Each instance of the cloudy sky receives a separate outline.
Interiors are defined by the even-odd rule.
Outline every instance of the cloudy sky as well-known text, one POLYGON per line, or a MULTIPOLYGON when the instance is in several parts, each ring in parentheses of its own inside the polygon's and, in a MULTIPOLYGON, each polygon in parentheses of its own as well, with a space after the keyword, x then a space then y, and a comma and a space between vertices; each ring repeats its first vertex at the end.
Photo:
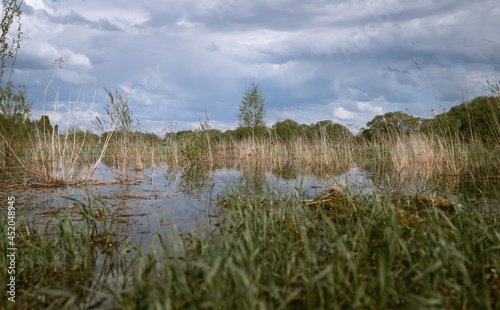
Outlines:
POLYGON ((497 0, 472 1, 460 0, 309 0, 195 0, 171 1, 149 0, 143 1, 103 0, 24 0, 22 22, 23 40, 16 64, 15 81, 26 85, 34 116, 41 116, 46 88, 45 111, 63 126, 67 123, 69 104, 70 118, 82 126, 95 117, 105 114, 104 107, 109 100, 104 88, 127 94, 131 109, 145 130, 157 132, 166 127, 178 130, 196 128, 207 112, 213 127, 224 131, 238 126, 236 114, 244 92, 254 78, 260 85, 266 100, 267 121, 269 125, 289 118, 301 123, 312 123, 327 119, 346 125, 363 126, 376 115, 399 110, 421 117, 431 117, 433 113, 460 103, 463 97, 471 99, 488 93, 487 81, 500 81, 500 7, 497 0), (51 84, 47 87, 56 70, 55 60, 61 57, 65 60, 51 84))

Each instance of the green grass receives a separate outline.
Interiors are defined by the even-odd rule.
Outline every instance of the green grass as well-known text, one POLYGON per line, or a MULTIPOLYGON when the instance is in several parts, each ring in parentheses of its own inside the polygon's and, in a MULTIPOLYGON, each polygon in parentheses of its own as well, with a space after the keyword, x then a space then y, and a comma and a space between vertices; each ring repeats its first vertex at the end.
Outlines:
MULTIPOLYGON (((335 200, 309 205, 304 202, 301 194, 295 191, 289 193, 267 190, 259 194, 231 190, 222 197, 218 209, 217 225, 200 225, 196 233, 180 234, 172 222, 169 230, 154 235, 152 250, 145 253, 140 247, 124 242, 119 253, 112 253, 102 266, 96 265, 95 252, 100 244, 94 241, 100 230, 96 231, 91 216, 79 226, 63 220, 54 233, 41 234, 20 247, 25 258, 18 263, 24 274, 17 285, 20 300, 27 300, 30 295, 37 296, 38 305, 53 305, 85 308, 95 303, 118 309, 341 309, 345 308, 374 309, 396 308, 461 309, 498 309, 500 305, 500 222, 494 216, 481 213, 473 205, 466 205, 455 197, 448 197, 454 206, 444 207, 420 203, 401 193, 377 192, 361 198, 338 192, 335 200), (84 278, 58 287, 59 277, 71 279, 71 271, 84 278), (49 270, 63 270, 62 275, 50 275, 49 270), (45 278, 35 281, 35 274, 42 274, 45 278)), ((87 203, 79 208, 91 210, 87 203)))
POLYGON ((450 210, 443 211, 433 206, 418 206, 413 202, 400 200, 400 205, 393 208, 392 199, 382 200, 376 195, 359 199, 346 199, 338 206, 327 208, 319 204, 313 209, 299 206, 297 193, 274 198, 269 195, 250 197, 238 193, 226 198, 226 208, 221 210, 221 221, 218 229, 184 239, 174 238, 177 242, 167 243, 165 238, 159 238, 161 251, 160 257, 170 257, 170 260, 157 260, 155 255, 148 256, 134 280, 138 284, 127 288, 132 291, 123 295, 120 307, 201 308, 241 309, 284 308, 308 309, 429 307, 494 309, 500 307, 498 272, 500 268, 500 224, 493 218, 459 205, 450 210), (410 219, 417 216, 426 220, 415 224, 410 219))
MULTIPOLYGON (((16 304, 12 303, 5 298, 0 301, 0 308, 15 308, 19 309, 44 308, 55 309, 79 307, 84 308, 96 302, 96 294, 92 293, 109 275, 113 267, 113 246, 117 247, 119 238, 112 216, 108 216, 107 207, 100 201, 89 197, 86 203, 69 198, 74 203, 53 216, 57 219, 56 224, 41 225, 25 218, 17 218, 18 233, 15 241, 16 251, 16 304), (79 213, 69 213, 75 210, 79 213), (103 258, 106 264, 101 264, 103 258)), ((0 261, 0 285, 6 288, 6 283, 8 260, 6 255, 8 251, 4 246, 3 240, 0 261)), ((0 238, 6 241, 7 223, 3 216, 0 220, 0 238)))

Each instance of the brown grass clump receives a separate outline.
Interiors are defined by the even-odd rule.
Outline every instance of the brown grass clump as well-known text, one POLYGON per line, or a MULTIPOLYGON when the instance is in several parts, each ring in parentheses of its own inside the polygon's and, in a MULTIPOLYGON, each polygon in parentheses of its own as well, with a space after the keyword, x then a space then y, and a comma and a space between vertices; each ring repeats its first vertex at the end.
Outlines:
POLYGON ((412 228, 418 227, 422 225, 426 220, 425 218, 415 214, 411 214, 411 213, 405 210, 401 209, 397 210, 401 225, 412 228))
POLYGON ((353 197, 341 191, 341 190, 334 186, 326 189, 317 197, 313 199, 305 201, 308 207, 313 208, 317 207, 319 205, 325 213, 324 215, 320 215, 319 218, 322 219, 326 216, 327 219, 346 220, 352 218, 355 214, 349 204, 355 199, 353 197))
POLYGON ((409 194, 401 194, 392 197, 393 202, 393 206, 397 211, 400 218, 401 224, 411 228, 418 227, 426 221, 425 217, 429 210, 429 208, 437 207, 445 211, 451 211, 452 209, 453 203, 443 198, 433 197, 419 193, 413 193, 409 194), (396 200, 403 201, 407 203, 400 203, 398 204, 396 200))
POLYGON ((420 193, 415 193, 414 195, 408 196, 408 198, 414 201, 417 205, 424 206, 429 206, 431 205, 439 207, 444 209, 448 209, 454 205, 449 201, 445 199, 441 198, 436 198, 424 195, 420 193))
MULTIPOLYGON (((391 196, 392 203, 392 207, 396 209, 402 225, 410 227, 417 227, 425 222, 425 216, 429 207, 437 207, 446 210, 450 210, 453 205, 450 201, 442 198, 437 198, 418 193, 404 194, 391 196)), ((358 216, 355 207, 352 203, 356 201, 356 198, 342 191, 336 187, 326 188, 317 198, 305 201, 308 207, 315 207, 320 205, 325 212, 328 219, 332 219, 341 220, 358 216)))
POLYGON ((346 198, 346 194, 342 192, 336 187, 332 187, 324 190, 322 194, 317 198, 313 199, 308 202, 308 206, 312 206, 321 203, 325 203, 329 205, 331 207, 332 205, 336 205, 338 204, 347 202, 346 198))

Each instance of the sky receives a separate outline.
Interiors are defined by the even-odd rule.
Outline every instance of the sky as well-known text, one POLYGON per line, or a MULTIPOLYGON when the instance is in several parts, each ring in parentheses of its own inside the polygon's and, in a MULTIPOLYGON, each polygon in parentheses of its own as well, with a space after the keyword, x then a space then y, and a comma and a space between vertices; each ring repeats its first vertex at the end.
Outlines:
POLYGON ((243 94, 255 78, 265 97, 266 121, 268 126, 288 118, 307 125, 326 119, 347 126, 356 132, 375 116, 394 111, 402 111, 418 117, 430 117, 467 99, 489 94, 487 82, 500 82, 500 7, 497 0, 470 1, 462 0, 350 0, 195 0, 171 1, 149 0, 143 1, 103 0, 25 0, 23 6, 21 48, 17 57, 14 82, 26 85, 28 100, 33 102, 33 118, 39 118, 43 112, 62 127, 73 124, 94 129, 92 121, 96 117, 106 118, 105 106, 110 101, 105 89, 127 96, 130 108, 143 130, 161 134, 163 130, 175 131, 197 128, 207 115, 212 126, 223 131, 236 128, 238 123, 237 113, 243 94), (56 61, 61 57, 65 60, 59 70, 56 61))

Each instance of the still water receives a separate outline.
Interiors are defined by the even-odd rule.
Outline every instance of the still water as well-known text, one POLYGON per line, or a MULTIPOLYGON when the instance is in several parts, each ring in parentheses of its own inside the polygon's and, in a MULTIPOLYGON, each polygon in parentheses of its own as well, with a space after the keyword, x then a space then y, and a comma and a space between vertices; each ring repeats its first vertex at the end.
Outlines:
POLYGON ((368 194, 380 188, 413 191, 444 197, 452 194, 471 203, 479 204, 486 212, 500 212, 500 176, 492 172, 449 176, 443 175, 416 175, 392 174, 385 171, 370 170, 368 166, 362 168, 355 164, 338 172, 311 171, 297 163, 291 162, 284 166, 272 169, 262 167, 255 163, 247 163, 243 166, 235 162, 203 169, 181 169, 162 163, 139 171, 132 168, 117 172, 117 168, 101 163, 93 176, 94 182, 86 186, 59 188, 29 188, 0 190, 0 200, 7 201, 7 196, 15 196, 19 215, 40 225, 52 223, 57 214, 72 202, 64 197, 71 197, 85 202, 89 194, 97 196, 110 208, 116 222, 123 226, 127 235, 145 244, 149 244, 153 235, 173 223, 182 232, 194 231, 199 223, 216 223, 217 202, 222 194, 231 188, 261 190, 268 188, 283 192, 296 189, 305 196, 314 195, 335 184, 346 188, 356 195, 368 194))

